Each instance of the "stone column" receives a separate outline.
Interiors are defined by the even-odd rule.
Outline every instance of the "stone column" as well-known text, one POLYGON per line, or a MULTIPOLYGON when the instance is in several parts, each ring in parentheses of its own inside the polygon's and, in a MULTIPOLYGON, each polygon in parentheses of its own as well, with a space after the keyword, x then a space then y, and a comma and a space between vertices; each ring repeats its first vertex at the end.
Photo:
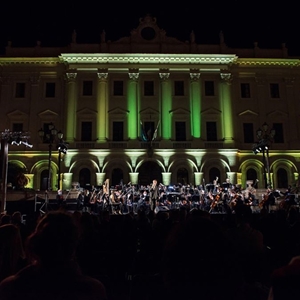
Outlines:
POLYGON ((108 102, 107 104, 108 98, 108 81, 107 83, 108 74, 107 69, 99 69, 97 75, 98 75, 97 90, 97 108, 98 114, 97 118, 96 131, 98 142, 106 142, 106 134, 107 120, 108 102))
POLYGON ((31 94, 30 98, 31 100, 30 104, 29 117, 29 124, 26 124, 27 128, 25 129, 32 133, 31 134, 37 133, 37 128, 40 128, 41 126, 39 118, 37 118, 38 113, 37 109, 38 107, 39 95, 38 90, 39 92, 39 84, 40 78, 38 74, 35 75, 30 77, 31 87, 31 94))
POLYGON ((202 184, 203 178, 203 174, 204 176, 203 172, 194 172, 194 178, 195 186, 204 185, 202 184))
POLYGON ((106 179, 106 173, 98 172, 100 173, 96 173, 96 185, 101 186, 99 185, 103 185, 106 179))
POLYGON ((77 73, 74 71, 70 70, 70 71, 66 73, 67 83, 67 93, 66 122, 66 141, 69 142, 73 142, 75 137, 76 137, 77 121, 77 88, 76 79, 77 73))
MULTIPOLYGON (((293 149, 298 149, 299 147, 299 128, 300 130, 299 122, 294 122, 297 118, 297 112, 296 108, 295 103, 298 103, 295 100, 294 88, 295 78, 291 77, 287 77, 286 79, 285 77, 287 95, 286 96, 288 109, 289 113, 288 124, 287 123, 289 135, 291 137, 290 141, 290 145, 289 147, 293 149)), ((276 138, 276 134, 275 132, 275 136, 276 138)))
POLYGON ((230 72, 221 70, 220 77, 221 75, 220 92, 220 96, 222 115, 222 128, 223 132, 222 133, 224 140, 225 146, 229 147, 234 145, 233 141, 234 139, 234 122, 232 112, 231 86, 232 76, 230 72))
POLYGON ((128 121, 128 137, 132 140, 136 140, 138 136, 138 82, 139 74, 137 69, 130 69, 128 75, 129 75, 128 88, 127 101, 129 114, 128 121))
POLYGON ((138 180, 139 172, 130 172, 129 174, 130 182, 133 184, 138 184, 138 180))
POLYGON ((171 177, 172 173, 170 172, 162 172, 162 181, 164 182, 161 182, 165 185, 170 185, 171 183, 171 177))
MULTIPOLYGON (((237 184, 238 183, 237 180, 237 173, 235 172, 227 172, 227 178, 229 178, 231 183, 233 184, 237 184)), ((247 181, 247 178, 246 179, 247 181)))
POLYGON ((73 173, 64 173, 64 178, 62 186, 63 190, 72 189, 73 175, 73 173))
POLYGON ((172 125, 171 123, 170 112, 172 108, 172 95, 171 90, 170 83, 168 79, 170 74, 168 69, 162 69, 159 74, 161 81, 161 96, 160 100, 161 114, 161 124, 162 138, 168 140, 172 139, 171 138, 171 129, 172 125))
POLYGON ((34 174, 24 174, 28 179, 28 184, 24 187, 34 189, 34 174))
POLYGON ((191 82, 190 80, 191 93, 190 100, 191 122, 191 135, 195 138, 200 138, 201 136, 201 88, 199 78, 200 80, 200 74, 199 70, 191 70, 190 73, 191 82))

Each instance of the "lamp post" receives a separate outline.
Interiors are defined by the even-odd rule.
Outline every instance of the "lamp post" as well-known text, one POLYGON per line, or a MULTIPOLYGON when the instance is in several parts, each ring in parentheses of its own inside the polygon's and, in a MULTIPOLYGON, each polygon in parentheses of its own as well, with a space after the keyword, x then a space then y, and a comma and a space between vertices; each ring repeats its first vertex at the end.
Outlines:
POLYGON ((254 144, 252 149, 255 155, 256 154, 262 152, 263 155, 264 173, 265 188, 271 187, 270 165, 269 158, 269 150, 272 143, 274 139, 275 133, 275 129, 273 128, 269 131, 268 132, 269 127, 267 123, 265 122, 262 126, 262 130, 260 127, 256 132, 258 143, 254 144))
POLYGON ((58 140, 59 138, 58 149, 58 181, 57 186, 59 191, 61 188, 61 153, 66 154, 68 149, 68 143, 64 142, 63 139, 63 134, 60 130, 57 134, 58 140))
POLYGON ((57 130, 52 122, 48 124, 48 129, 49 130, 45 131, 41 128, 38 133, 43 142, 45 142, 49 143, 48 148, 49 148, 48 153, 48 173, 46 189, 46 194, 51 188, 51 171, 52 151, 53 143, 55 140, 55 138, 57 134, 57 130))

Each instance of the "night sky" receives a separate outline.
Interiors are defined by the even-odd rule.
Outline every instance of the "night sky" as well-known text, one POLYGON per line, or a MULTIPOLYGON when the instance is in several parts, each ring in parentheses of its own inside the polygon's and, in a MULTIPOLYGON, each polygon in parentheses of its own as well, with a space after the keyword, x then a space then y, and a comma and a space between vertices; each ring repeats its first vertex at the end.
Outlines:
POLYGON ((219 31, 223 31, 226 45, 235 48, 253 48, 253 43, 257 41, 260 48, 280 48, 282 43, 286 43, 290 56, 300 56, 298 10, 295 4, 288 4, 292 1, 277 2, 265 0, 241 1, 234 0, 222 1, 202 1, 192 2, 194 6, 190 2, 184 7, 185 2, 174 2, 165 6, 164 1, 146 1, 142 2, 124 1, 118 4, 117 1, 92 1, 88 0, 80 2, 65 0, 58 1, 54 0, 50 2, 36 2, 24 1, 17 4, 13 1, 1 5, 2 15, 0 19, 0 54, 4 54, 4 48, 10 39, 13 46, 35 46, 37 40, 41 40, 42 46, 67 46, 71 41, 72 30, 77 30, 77 43, 96 43, 100 41, 100 33, 105 30, 107 40, 113 41, 125 36, 129 36, 131 30, 138 26, 140 17, 150 14, 157 19, 158 26, 166 31, 166 36, 175 37, 182 41, 187 41, 192 30, 196 33, 196 43, 207 44, 219 44, 219 31))

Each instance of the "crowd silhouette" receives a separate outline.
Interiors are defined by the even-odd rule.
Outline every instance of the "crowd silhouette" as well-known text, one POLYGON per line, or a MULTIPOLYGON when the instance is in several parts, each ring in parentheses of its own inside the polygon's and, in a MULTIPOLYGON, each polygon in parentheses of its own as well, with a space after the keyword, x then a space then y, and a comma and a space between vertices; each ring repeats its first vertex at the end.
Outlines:
POLYGON ((300 291, 299 283, 300 275, 300 221, 299 206, 290 206, 288 210, 279 207, 271 212, 263 208, 257 213, 253 213, 249 205, 238 205, 232 214, 213 214, 199 208, 189 209, 183 207, 158 211, 139 209, 136 214, 131 212, 117 216, 105 210, 98 214, 86 211, 67 211, 64 207, 42 214, 36 214, 23 223, 19 211, 12 214, 2 214, 0 222, 0 299, 105 299, 109 300, 178 299, 226 299, 239 300, 262 299, 270 300, 285 299, 296 299, 300 291))

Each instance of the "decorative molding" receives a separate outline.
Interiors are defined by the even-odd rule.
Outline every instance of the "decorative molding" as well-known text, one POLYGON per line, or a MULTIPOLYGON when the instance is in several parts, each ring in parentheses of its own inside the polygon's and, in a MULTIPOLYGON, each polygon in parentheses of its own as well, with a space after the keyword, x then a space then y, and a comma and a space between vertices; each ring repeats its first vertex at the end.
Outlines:
POLYGON ((77 73, 75 72, 67 72, 66 75, 67 79, 70 80, 75 80, 77 76, 77 73))
POLYGON ((198 81, 200 79, 200 75, 201 75, 198 69, 198 73, 197 70, 191 70, 190 77, 192 81, 198 81))
POLYGON ((228 83, 226 84, 231 84, 233 77, 232 79, 232 74, 226 70, 222 71, 221 69, 220 76, 223 82, 228 83))
POLYGON ((292 59, 264 58, 250 58, 246 59, 240 58, 235 61, 232 63, 237 64, 240 66, 290 66, 300 66, 300 62, 299 59, 292 59))
POLYGON ((170 74, 169 69, 160 69, 159 75, 160 79, 165 80, 167 80, 169 78, 170 74))
POLYGON ((227 55, 217 54, 213 55, 209 54, 156 54, 130 54, 132 55, 124 54, 125 55, 117 54, 104 54, 98 53, 96 54, 61 54, 59 57, 60 61, 64 63, 83 63, 87 64, 96 63, 106 64, 115 63, 122 63, 126 64, 131 63, 147 63, 158 64, 165 63, 188 64, 197 64, 201 63, 206 64, 228 64, 232 63, 237 60, 237 55, 227 55))
POLYGON ((134 81, 137 81, 139 77, 139 74, 138 69, 130 69, 128 74, 130 79, 134 81))
POLYGON ((103 80, 103 81, 107 80, 108 76, 108 75, 107 71, 106 73, 102 72, 99 73, 98 71, 97 75, 99 80, 103 80))

